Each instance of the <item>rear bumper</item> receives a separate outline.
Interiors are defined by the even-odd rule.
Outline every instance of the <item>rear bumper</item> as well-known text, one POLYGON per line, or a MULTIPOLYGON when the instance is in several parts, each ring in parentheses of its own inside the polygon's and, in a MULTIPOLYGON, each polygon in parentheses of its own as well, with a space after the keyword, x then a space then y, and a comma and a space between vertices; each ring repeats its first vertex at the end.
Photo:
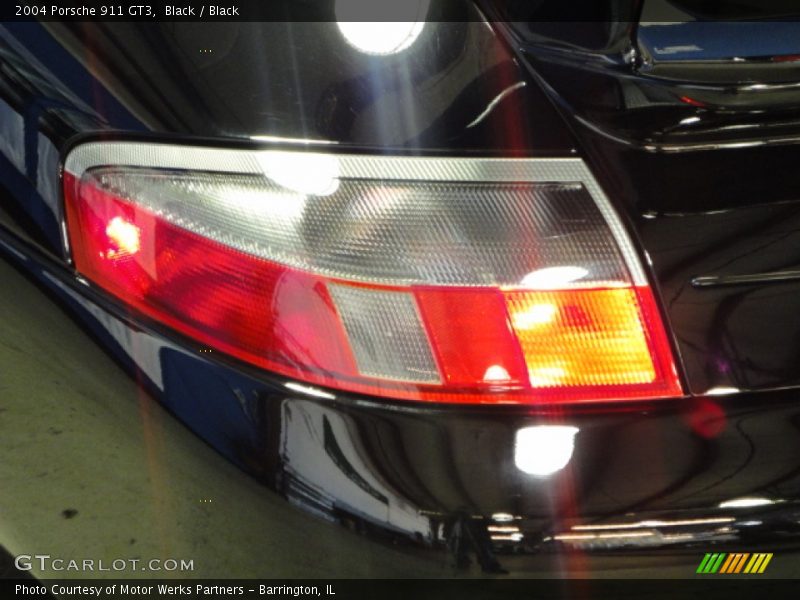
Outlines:
MULTIPOLYGON (((443 407, 381 402, 345 394, 327 395, 239 366, 133 320, 119 307, 96 295, 64 269, 4 234, 0 240, 3 252, 4 364, 14 365, 3 401, 3 481, 0 540, 13 553, 124 558, 128 556, 193 558, 194 570, 179 576, 218 577, 445 577, 504 571, 523 576, 692 576, 706 551, 776 552, 769 574, 793 576, 793 548, 800 540, 800 413, 797 390, 574 410, 540 410, 516 407, 443 407), (521 452, 547 452, 545 447, 518 448, 519 429, 564 424, 578 429, 566 466, 545 477, 532 475, 519 468, 521 452), (171 413, 239 468, 234 467, 179 424, 171 413), (759 498, 758 506, 731 506, 730 501, 759 498)), ((176 573, 97 573, 88 576, 172 576, 176 573)), ((35 573, 39 576, 83 576, 87 573, 35 573)))

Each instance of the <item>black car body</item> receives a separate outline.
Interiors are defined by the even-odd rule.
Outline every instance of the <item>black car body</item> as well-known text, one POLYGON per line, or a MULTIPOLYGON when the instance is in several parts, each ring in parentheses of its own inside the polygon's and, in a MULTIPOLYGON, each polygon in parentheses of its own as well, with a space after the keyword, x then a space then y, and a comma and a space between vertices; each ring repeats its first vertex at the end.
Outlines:
MULTIPOLYGON (((12 22, 0 26, 0 249, 3 255, 0 424, 4 451, 0 541, 13 555, 191 558, 195 569, 180 576, 226 577, 423 577, 507 573, 524 576, 693 576, 705 553, 775 553, 768 574, 791 575, 800 520, 799 318, 800 276, 798 185, 800 86, 796 24, 788 12, 725 2, 709 15, 692 2, 606 2, 580 23, 566 22, 555 3, 435 3, 417 40, 396 55, 366 54, 346 42, 327 4, 281 4, 284 21, 12 22), (236 152, 280 151, 329 155, 390 170, 396 165, 424 165, 392 177, 398 181, 448 178, 440 173, 469 165, 574 165, 595 198, 605 198, 656 302, 678 393, 592 402, 417 402, 300 381, 255 365, 175 328, 102 288, 76 269, 63 193, 70 168, 96 149, 93 166, 113 164, 104 151, 114 145, 177 157, 211 156, 200 170, 211 173, 236 152), (525 469, 520 430, 534 431, 534 454, 552 459, 556 467, 544 474, 525 469)), ((86 576, 51 567, 32 567, 37 576, 86 576)), ((126 567, 112 575, 139 576, 126 567)))

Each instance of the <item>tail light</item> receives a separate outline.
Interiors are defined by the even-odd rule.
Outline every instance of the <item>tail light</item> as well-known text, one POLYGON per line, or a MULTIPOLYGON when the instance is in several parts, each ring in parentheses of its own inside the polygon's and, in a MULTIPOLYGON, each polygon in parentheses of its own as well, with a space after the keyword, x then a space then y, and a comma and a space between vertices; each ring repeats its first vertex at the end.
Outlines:
POLYGON ((252 364, 300 381, 344 390, 410 400, 467 403, 514 403, 615 400, 672 397, 682 394, 669 344, 651 291, 630 242, 604 195, 580 159, 478 159, 383 157, 266 150, 254 151, 111 142, 80 145, 67 157, 64 184, 68 236, 75 268, 88 280, 140 312, 203 344, 252 364))

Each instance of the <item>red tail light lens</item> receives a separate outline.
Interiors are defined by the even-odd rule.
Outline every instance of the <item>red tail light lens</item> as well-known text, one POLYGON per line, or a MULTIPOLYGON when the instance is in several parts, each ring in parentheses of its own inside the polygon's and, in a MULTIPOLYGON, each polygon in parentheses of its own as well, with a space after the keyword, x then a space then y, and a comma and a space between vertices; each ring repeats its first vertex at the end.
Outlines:
POLYGON ((383 158, 266 151, 256 152, 110 143, 81 145, 68 157, 64 181, 67 224, 74 265, 84 277, 140 312, 202 343, 242 360, 295 379, 332 388, 411 400, 469 403, 528 403, 673 397, 682 394, 670 348, 650 289, 621 226, 580 160, 483 160, 383 158))

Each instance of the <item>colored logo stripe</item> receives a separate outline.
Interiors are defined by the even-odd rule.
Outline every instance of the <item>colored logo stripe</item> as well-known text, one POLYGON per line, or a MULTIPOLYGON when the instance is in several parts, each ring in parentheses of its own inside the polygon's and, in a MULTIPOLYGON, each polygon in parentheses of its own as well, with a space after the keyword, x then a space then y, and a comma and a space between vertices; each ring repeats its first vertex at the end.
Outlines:
POLYGON ((739 573, 744 566, 745 562, 750 555, 749 553, 733 553, 728 555, 727 559, 722 566, 719 572, 721 573, 728 574, 739 573))
POLYGON ((758 554, 753 554, 743 573, 763 573, 771 560, 773 555, 772 553, 762 553, 758 554))
POLYGON ((707 553, 696 572, 699 573, 716 573, 726 555, 725 553, 707 553))
POLYGON ((742 573, 759 574, 764 572, 767 566, 773 557, 773 553, 757 553, 753 554, 747 553, 706 553, 696 571, 699 574, 737 574, 742 573))

